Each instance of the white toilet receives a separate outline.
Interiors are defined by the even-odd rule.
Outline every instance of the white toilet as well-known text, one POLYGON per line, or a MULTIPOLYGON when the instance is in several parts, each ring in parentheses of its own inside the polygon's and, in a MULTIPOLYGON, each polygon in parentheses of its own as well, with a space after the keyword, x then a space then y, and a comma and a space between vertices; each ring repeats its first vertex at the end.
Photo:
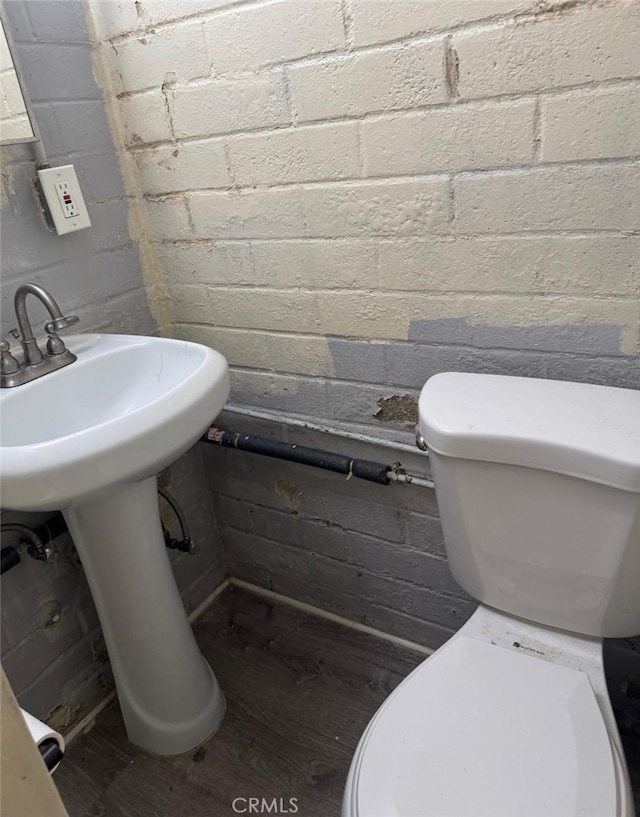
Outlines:
POLYGON ((420 431, 428 446, 451 571, 459 584, 481 603, 472 617, 449 641, 423 663, 387 698, 363 734, 350 767, 341 817, 633 817, 634 809, 625 760, 605 683, 602 653, 602 637, 628 637, 640 633, 640 392, 583 384, 500 376, 448 373, 433 376, 423 388, 419 403, 420 431))

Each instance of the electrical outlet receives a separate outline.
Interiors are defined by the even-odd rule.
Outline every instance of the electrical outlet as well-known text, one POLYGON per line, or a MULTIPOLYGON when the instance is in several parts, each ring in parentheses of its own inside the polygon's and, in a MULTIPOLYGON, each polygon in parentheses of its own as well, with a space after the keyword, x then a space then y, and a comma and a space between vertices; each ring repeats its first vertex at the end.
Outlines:
POLYGON ((91 223, 73 165, 67 165, 38 170, 38 176, 57 234, 62 235, 89 227, 91 223))
POLYGON ((65 219, 73 218, 79 216, 80 212, 72 195, 69 183, 65 181, 61 182, 55 182, 54 188, 58 196, 59 201, 62 208, 65 219))

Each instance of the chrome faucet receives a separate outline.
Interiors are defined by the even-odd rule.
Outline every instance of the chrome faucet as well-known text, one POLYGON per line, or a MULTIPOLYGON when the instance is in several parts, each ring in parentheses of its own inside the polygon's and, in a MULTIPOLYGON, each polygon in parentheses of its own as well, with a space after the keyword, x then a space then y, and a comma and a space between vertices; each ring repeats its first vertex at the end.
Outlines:
POLYGON ((21 385, 70 364, 76 360, 76 356, 66 349, 64 343, 58 335, 59 331, 78 322, 78 316, 64 316, 55 299, 41 286, 31 283, 26 283, 18 287, 14 300, 18 329, 14 336, 19 339, 23 352, 22 364, 11 353, 7 340, 0 340, 0 387, 7 388, 21 385), (45 324, 44 329, 48 336, 45 355, 39 348, 26 310, 26 299, 29 294, 36 296, 43 304, 50 314, 51 320, 45 324))

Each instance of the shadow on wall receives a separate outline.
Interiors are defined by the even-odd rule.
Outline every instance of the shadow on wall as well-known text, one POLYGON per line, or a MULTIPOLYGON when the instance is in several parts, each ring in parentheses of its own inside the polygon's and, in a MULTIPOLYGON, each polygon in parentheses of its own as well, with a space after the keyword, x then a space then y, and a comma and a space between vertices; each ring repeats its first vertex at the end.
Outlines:
POLYGON ((373 414, 379 422, 412 426, 417 420, 417 396, 424 383, 434 374, 445 371, 471 372, 565 380, 629 388, 640 388, 640 358, 620 353, 622 327, 616 325, 583 323, 558 326, 505 327, 472 324, 465 318, 412 321, 407 341, 369 342, 328 336, 328 343, 335 370, 335 377, 341 381, 342 400, 361 403, 364 390, 368 396, 367 416, 373 414), (389 394, 390 388, 403 390, 396 394, 389 394))

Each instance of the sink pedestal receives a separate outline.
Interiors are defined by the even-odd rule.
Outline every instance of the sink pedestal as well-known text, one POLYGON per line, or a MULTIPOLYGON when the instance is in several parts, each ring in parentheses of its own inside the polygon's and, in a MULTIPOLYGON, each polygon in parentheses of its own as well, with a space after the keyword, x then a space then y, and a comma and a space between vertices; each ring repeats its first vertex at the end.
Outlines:
POLYGON ((205 740, 218 728, 224 715, 225 701, 215 677, 199 651, 178 592, 165 547, 158 507, 156 476, 139 481, 115 486, 107 494, 67 509, 63 513, 79 554, 96 606, 110 658, 128 736, 131 742, 151 752, 162 755, 176 754, 190 750, 205 740))

